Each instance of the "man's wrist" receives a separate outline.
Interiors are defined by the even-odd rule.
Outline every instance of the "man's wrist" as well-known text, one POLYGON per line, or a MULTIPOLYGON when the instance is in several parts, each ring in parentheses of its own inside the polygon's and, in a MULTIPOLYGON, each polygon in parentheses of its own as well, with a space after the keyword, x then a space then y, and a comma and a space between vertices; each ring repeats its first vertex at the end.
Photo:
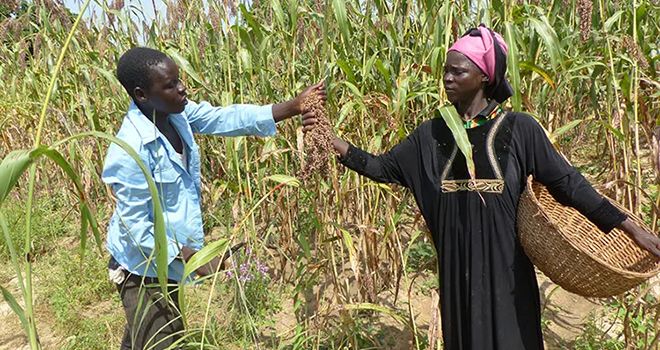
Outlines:
POLYGON ((288 102, 288 108, 287 108, 289 112, 291 117, 297 115, 302 114, 302 104, 300 100, 299 102, 299 97, 295 97, 289 101, 288 102))
POLYGON ((290 100, 280 103, 272 105, 273 118, 276 123, 292 117, 301 113, 301 108, 299 103, 295 97, 294 99, 290 100))

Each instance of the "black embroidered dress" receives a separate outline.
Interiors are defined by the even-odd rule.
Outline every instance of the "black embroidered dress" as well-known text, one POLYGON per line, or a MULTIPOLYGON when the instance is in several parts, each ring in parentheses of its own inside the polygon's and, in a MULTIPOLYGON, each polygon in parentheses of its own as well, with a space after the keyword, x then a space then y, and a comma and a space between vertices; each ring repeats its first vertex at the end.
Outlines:
POLYGON ((349 168, 376 181, 397 183, 411 190, 433 237, 439 264, 442 327, 445 349, 454 350, 530 350, 543 348, 538 287, 533 266, 523 251, 516 234, 516 215, 519 198, 529 175, 545 185, 559 202, 576 208, 607 233, 627 218, 594 190, 587 181, 556 152, 539 124, 531 117, 523 113, 503 112, 496 117, 466 131, 472 144, 477 179, 476 183, 469 183, 465 159, 457 148, 450 130, 441 117, 423 123, 404 140, 387 153, 376 157, 351 145, 347 153, 340 161, 349 168))

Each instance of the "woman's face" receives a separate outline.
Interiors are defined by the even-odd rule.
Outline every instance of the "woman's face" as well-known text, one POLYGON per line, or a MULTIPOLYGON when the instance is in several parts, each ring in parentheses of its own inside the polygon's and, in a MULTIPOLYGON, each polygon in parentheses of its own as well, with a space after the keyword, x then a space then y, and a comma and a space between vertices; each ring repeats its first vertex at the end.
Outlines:
POLYGON ((456 51, 450 51, 447 55, 447 59, 444 68, 443 81, 446 93, 449 100, 452 104, 471 101, 478 92, 483 89, 484 83, 489 80, 478 67, 464 55, 456 51))

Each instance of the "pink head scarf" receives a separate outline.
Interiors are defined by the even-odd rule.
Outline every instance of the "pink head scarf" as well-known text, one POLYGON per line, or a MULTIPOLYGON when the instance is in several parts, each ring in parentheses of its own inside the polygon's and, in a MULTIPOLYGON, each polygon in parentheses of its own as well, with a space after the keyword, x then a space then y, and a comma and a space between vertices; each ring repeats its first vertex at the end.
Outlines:
POLYGON ((464 55, 469 59, 488 77, 489 81, 485 89, 487 96, 502 104, 506 100, 514 93, 505 76, 506 74, 508 47, 500 34, 496 33, 482 24, 477 28, 471 29, 450 47, 449 51, 456 51, 464 55))
POLYGON ((456 51, 461 53, 471 60, 474 64, 478 66, 483 73, 492 81, 495 76, 496 57, 493 37, 497 41, 504 54, 508 55, 508 47, 500 34, 493 32, 491 36, 491 30, 482 25, 476 29, 482 33, 478 36, 466 35, 462 37, 451 46, 449 51, 456 51))

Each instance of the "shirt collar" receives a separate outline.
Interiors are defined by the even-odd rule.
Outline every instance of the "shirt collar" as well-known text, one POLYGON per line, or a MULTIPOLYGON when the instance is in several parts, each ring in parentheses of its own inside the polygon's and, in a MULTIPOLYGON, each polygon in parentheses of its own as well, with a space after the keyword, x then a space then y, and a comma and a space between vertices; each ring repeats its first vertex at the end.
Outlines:
POLYGON ((501 106, 499 104, 496 100, 490 100, 487 106, 475 116, 471 119, 463 122, 464 129, 470 129, 484 124, 490 120, 495 118, 499 115, 502 110, 501 106))
MULTIPOLYGON (((141 138, 143 144, 147 144, 154 141, 158 138, 160 133, 155 125, 152 121, 150 117, 145 116, 143 112, 138 108, 134 101, 131 100, 130 104, 128 109, 127 116, 129 120, 132 124, 141 138)), ((179 114, 171 114, 170 117, 181 115, 179 114)), ((184 140, 185 143, 188 143, 187 140, 184 140)))
POLYGON ((478 116, 485 117, 489 117, 494 110, 499 106, 499 104, 496 100, 492 99, 494 100, 490 100, 488 104, 482 111, 477 114, 477 118, 478 116))
POLYGON ((131 123, 142 140, 143 144, 147 144, 154 141, 158 138, 158 131, 154 123, 142 113, 133 100, 131 102, 128 109, 127 116, 128 119, 131 123))

